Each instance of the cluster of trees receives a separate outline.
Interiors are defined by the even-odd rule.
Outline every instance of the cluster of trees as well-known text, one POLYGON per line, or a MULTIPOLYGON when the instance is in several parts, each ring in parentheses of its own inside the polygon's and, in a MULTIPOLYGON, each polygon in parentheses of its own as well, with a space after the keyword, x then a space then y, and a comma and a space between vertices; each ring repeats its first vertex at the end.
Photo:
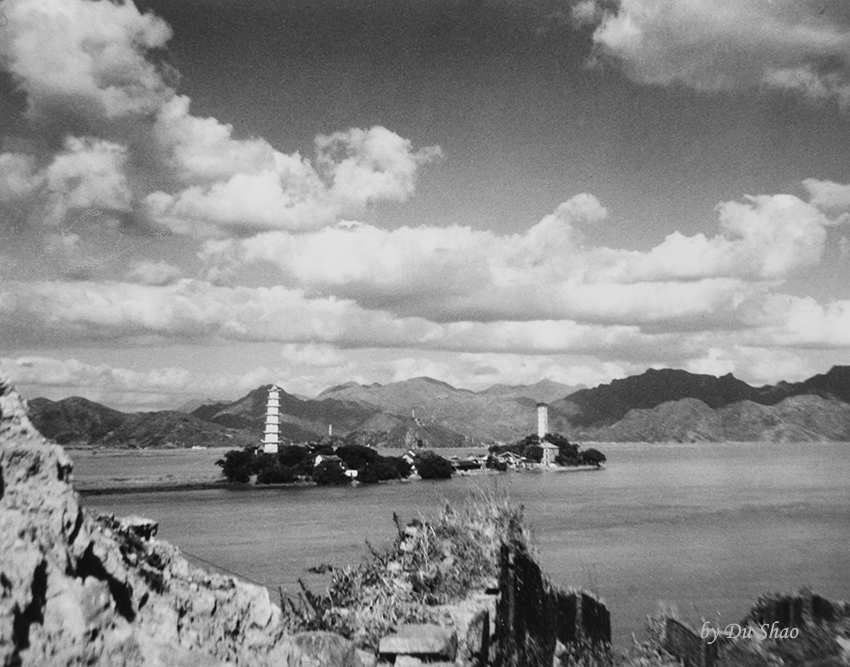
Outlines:
MULTIPOLYGON (((362 483, 376 483, 380 481, 408 478, 414 469, 404 457, 383 456, 370 447, 357 444, 343 444, 335 447, 330 441, 303 445, 282 446, 277 454, 266 454, 254 447, 226 452, 223 458, 216 461, 226 479, 230 482, 248 483, 255 475, 257 484, 290 483, 300 480, 311 480, 321 485, 343 485, 351 483, 352 478, 345 474, 347 470, 357 470, 356 479, 362 483), (322 458, 317 465, 316 460, 320 454, 322 458)), ((415 457, 416 472, 424 479, 449 478, 454 470, 450 461, 431 452, 423 452, 415 457)))
MULTIPOLYGON (((569 442, 567 438, 560 434, 548 433, 543 440, 557 446, 560 452, 555 460, 556 464, 564 466, 593 465, 599 466, 608 460, 603 453, 593 448, 582 450, 579 446, 569 442)), ((492 467, 498 467, 498 463, 493 456, 506 452, 511 452, 535 462, 541 462, 543 454, 542 442, 538 435, 532 434, 514 443, 505 445, 493 445, 489 449, 493 463, 492 467)))

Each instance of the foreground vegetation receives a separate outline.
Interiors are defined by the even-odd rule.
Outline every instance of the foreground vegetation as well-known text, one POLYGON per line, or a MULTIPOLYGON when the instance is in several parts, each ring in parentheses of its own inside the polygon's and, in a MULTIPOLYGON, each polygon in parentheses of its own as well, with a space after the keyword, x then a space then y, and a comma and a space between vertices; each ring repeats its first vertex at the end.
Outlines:
POLYGON ((396 516, 397 536, 388 548, 378 551, 369 544, 371 555, 358 565, 340 567, 319 564, 312 571, 331 574, 330 583, 324 594, 313 593, 302 584, 301 595, 283 598, 286 621, 292 631, 311 630, 329 630, 350 638, 361 648, 376 649, 379 640, 400 624, 420 622, 440 623, 451 620, 437 606, 461 601, 473 592, 493 584, 497 576, 499 547, 505 536, 511 534, 527 541, 521 508, 482 494, 459 509, 446 504, 440 513, 428 520, 417 520, 403 527, 396 516))
MULTIPOLYGON (((379 551, 369 544, 371 555, 358 564, 342 567, 321 564, 312 571, 330 574, 330 582, 325 593, 313 593, 302 583, 302 592, 296 596, 282 596, 284 622, 290 631, 329 630, 351 639, 360 648, 376 651, 380 638, 406 623, 452 624, 451 614, 443 605, 461 602, 474 593, 494 585, 498 577, 499 550, 504 543, 521 544, 531 555, 535 554, 521 508, 490 494, 480 493, 458 509, 446 504, 436 516, 403 526, 394 515, 398 534, 389 546, 379 551)), ((830 623, 807 626, 794 640, 751 637, 723 641, 719 646, 715 667, 824 667, 847 664, 847 651, 837 639, 850 633, 846 607, 843 617, 838 612, 830 623)), ((618 649, 580 644, 561 648, 556 654, 555 667, 679 667, 683 664, 667 651, 666 619, 676 617, 676 612, 661 607, 657 613, 648 617, 643 638, 634 638, 632 645, 618 649)), ((758 626, 758 621, 748 618, 740 624, 758 626)))

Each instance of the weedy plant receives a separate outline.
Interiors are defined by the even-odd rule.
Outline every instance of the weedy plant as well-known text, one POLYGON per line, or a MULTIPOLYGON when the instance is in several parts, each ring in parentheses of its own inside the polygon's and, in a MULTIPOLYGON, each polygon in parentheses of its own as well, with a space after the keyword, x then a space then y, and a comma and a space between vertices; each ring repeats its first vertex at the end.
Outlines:
POLYGON ((369 545, 371 554, 359 565, 342 567, 322 565, 310 569, 315 572, 330 574, 330 583, 325 594, 312 593, 302 582, 301 594, 284 600, 286 622, 292 631, 321 629, 336 632, 351 639, 361 648, 376 649, 380 639, 400 624, 417 622, 446 623, 450 620, 446 612, 436 606, 459 601, 474 591, 484 588, 496 578, 499 548, 506 536, 527 541, 528 532, 524 525, 521 508, 492 493, 480 491, 458 509, 447 503, 435 517, 421 518, 403 526, 394 514, 398 535, 386 550, 378 550, 369 545))

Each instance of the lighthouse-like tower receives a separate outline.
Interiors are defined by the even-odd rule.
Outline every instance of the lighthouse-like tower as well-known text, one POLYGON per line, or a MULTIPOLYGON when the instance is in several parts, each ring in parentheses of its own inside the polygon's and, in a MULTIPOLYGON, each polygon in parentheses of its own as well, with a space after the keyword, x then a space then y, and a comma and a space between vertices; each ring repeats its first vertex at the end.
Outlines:
POLYGON ((537 434, 541 441, 549 431, 548 430, 548 405, 542 402, 537 404, 537 434))
POLYGON ((265 430, 263 442, 263 451, 266 453, 278 453, 280 433, 280 389, 277 385, 273 385, 269 391, 265 421, 265 430))

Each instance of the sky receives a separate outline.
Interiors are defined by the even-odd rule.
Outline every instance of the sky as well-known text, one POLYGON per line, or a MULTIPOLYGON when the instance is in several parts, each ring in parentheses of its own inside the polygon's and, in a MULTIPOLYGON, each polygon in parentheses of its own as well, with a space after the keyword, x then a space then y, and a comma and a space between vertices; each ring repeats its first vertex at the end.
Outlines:
POLYGON ((29 398, 83 396, 126 411, 174 408, 192 398, 235 398, 262 384, 277 382, 288 392, 310 396, 341 382, 384 383, 425 375, 473 390, 549 379, 588 387, 664 366, 717 375, 730 373, 754 385, 801 380, 850 360, 850 4, 840 0, 143 0, 0 0, 0 368, 29 398))

